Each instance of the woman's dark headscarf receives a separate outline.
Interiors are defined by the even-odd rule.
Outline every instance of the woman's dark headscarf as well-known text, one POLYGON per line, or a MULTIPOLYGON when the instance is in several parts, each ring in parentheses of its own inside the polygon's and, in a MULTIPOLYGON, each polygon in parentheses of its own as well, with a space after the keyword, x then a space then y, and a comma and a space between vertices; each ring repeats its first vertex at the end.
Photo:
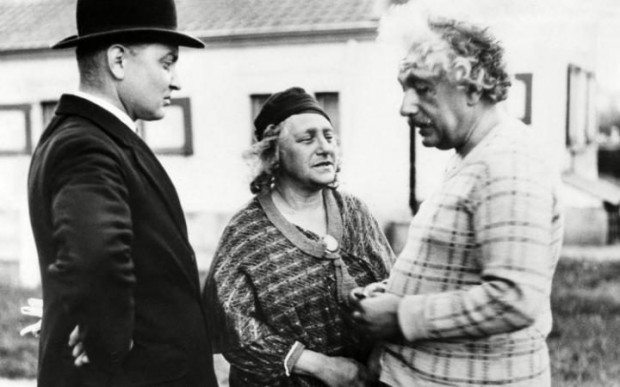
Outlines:
POLYGON ((316 113, 321 115, 331 122, 327 114, 313 96, 305 92, 303 88, 297 87, 293 87, 281 92, 273 94, 267 99, 254 121, 256 141, 261 141, 263 137, 265 130, 271 124, 277 125, 290 116, 303 113, 316 113))

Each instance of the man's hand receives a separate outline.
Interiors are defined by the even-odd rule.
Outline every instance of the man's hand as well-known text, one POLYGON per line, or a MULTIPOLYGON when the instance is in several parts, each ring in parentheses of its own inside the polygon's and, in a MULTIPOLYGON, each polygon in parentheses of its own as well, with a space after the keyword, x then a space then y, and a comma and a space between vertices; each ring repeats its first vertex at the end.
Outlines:
POLYGON ((361 387, 370 386, 372 381, 371 378, 370 373, 364 365, 352 359, 343 357, 330 357, 324 372, 320 379, 330 387, 345 387, 349 386, 354 387, 361 387))
POLYGON ((366 387, 371 385, 372 380, 369 372, 365 366, 358 362, 352 359, 343 357, 332 357, 310 350, 305 349, 297 361, 293 369, 293 373, 311 376, 321 381, 330 387, 366 387))
POLYGON ((80 367, 85 364, 89 363, 89 359, 85 350, 83 340, 84 340, 84 336, 82 332, 80 332, 79 326, 76 326, 69 336, 69 340, 68 344, 72 349, 72 354, 74 361, 75 366, 80 367))
POLYGON ((372 283, 369 284, 363 288, 363 293, 366 298, 374 297, 384 293, 386 292, 387 284, 387 280, 384 280, 384 281, 372 283))
MULTIPOLYGON (((74 359, 75 366, 80 367, 90 362, 84 346, 84 334, 80 331, 79 326, 76 326, 69 336, 69 340, 68 344, 72 349, 72 355, 74 359)), ((133 341, 130 342, 129 350, 133 349, 133 341)))
MULTIPOLYGON (((80 331, 79 326, 76 326, 69 336, 69 340, 68 344, 72 349, 72 354, 74 361, 75 366, 80 367, 90 362, 84 346, 84 334, 80 331)), ((133 342, 131 340, 129 350, 133 349, 133 342)))
POLYGON ((360 292, 359 288, 355 288, 349 296, 349 304, 351 308, 353 319, 365 330, 372 336, 378 339, 383 339, 388 340, 397 338, 401 336, 397 313, 399 304, 401 298, 391 293, 373 293, 372 297, 364 297, 360 292))

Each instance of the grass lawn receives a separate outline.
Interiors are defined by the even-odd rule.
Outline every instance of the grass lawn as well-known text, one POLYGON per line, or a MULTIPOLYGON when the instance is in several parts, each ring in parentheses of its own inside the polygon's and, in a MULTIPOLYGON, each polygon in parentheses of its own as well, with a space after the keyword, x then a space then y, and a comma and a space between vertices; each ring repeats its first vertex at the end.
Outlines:
POLYGON ((552 378, 555 387, 610 387, 620 385, 620 319, 620 260, 613 262, 587 263, 581 260, 566 260, 561 262, 556 273, 552 298, 552 306, 554 314, 554 327, 549 339, 552 365, 552 378))
MULTIPOLYGON (((555 277, 552 304, 554 315, 554 327, 549 339, 549 344, 552 362, 553 387, 611 387, 620 385, 620 321, 620 261, 589 263, 576 259, 563 259, 560 263, 555 277)), ((37 340, 31 337, 23 338, 18 335, 19 329, 33 322, 35 318, 19 315, 19 309, 29 297, 37 296, 41 293, 36 290, 26 290, 0 286, 0 378, 34 378, 36 373, 37 340)), ((218 358, 216 364, 223 370, 225 362, 218 358)))

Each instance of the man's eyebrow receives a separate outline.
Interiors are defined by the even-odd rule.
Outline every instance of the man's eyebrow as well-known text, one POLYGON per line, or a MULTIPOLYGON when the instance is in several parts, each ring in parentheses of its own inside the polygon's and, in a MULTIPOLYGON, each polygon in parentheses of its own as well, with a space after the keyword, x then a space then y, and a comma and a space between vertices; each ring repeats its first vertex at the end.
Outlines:
POLYGON ((398 77, 398 80, 401 84, 406 85, 404 84, 410 85, 421 80, 421 79, 414 74, 410 71, 406 71, 405 73, 401 73, 398 77))
POLYGON ((405 85, 424 84, 432 84, 434 79, 427 77, 423 77, 415 74, 415 72, 409 69, 406 73, 399 75, 398 79, 401 84, 405 85))

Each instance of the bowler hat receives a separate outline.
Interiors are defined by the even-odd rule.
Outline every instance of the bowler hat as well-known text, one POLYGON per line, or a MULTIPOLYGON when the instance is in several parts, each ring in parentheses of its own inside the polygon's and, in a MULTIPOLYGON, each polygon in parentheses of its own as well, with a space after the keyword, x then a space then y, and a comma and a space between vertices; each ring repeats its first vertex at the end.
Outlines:
POLYGON ((99 44, 107 41, 129 39, 133 41, 170 43, 175 45, 199 48, 205 47, 203 43, 195 38, 177 31, 177 18, 174 0, 77 0, 76 17, 78 34, 64 39, 52 46, 53 49, 99 44))

